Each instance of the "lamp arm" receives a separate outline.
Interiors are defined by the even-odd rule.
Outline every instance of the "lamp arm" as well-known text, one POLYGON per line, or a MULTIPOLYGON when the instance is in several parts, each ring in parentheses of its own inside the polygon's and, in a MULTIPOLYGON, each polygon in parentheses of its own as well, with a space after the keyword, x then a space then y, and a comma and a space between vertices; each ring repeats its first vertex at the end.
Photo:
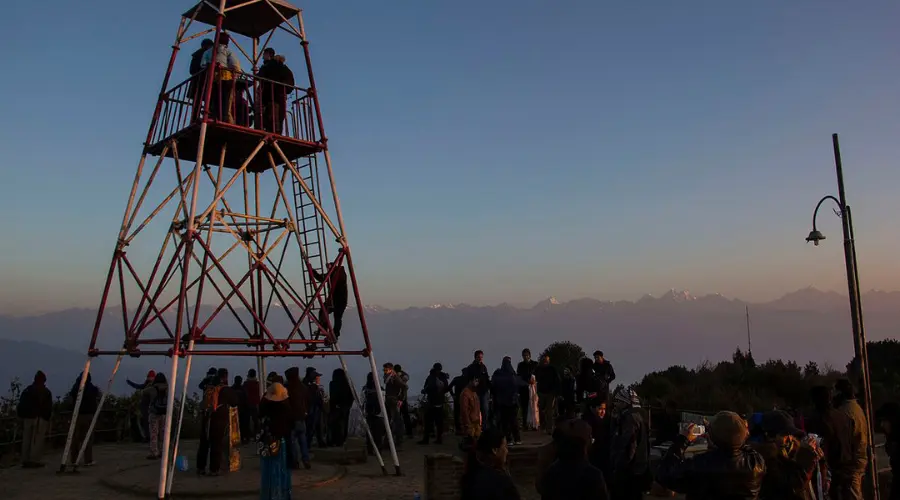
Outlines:
POLYGON ((817 216, 819 209, 824 202, 829 199, 835 202, 839 209, 835 211, 837 216, 842 216, 843 207, 839 200, 835 197, 831 195, 826 195, 819 201, 815 208, 813 215, 813 231, 817 230, 816 222, 817 216))

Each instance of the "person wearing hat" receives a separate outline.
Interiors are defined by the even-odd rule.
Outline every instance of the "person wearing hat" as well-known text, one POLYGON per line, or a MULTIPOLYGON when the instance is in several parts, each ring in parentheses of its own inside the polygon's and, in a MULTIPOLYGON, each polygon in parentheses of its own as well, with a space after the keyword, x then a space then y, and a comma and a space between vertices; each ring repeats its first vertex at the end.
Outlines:
POLYGON ((36 371, 32 384, 25 388, 20 395, 17 407, 17 416, 22 420, 23 428, 21 458, 23 468, 36 468, 45 466, 41 461, 46 432, 49 430, 53 403, 51 391, 46 387, 46 375, 41 371, 36 371))
POLYGON ((538 483, 538 490, 543 500, 558 500, 581 499, 604 500, 610 498, 602 471, 591 464, 588 460, 588 452, 592 439, 592 428, 586 421, 578 419, 570 419, 560 423, 555 427, 554 440, 555 461, 546 469, 538 483))
POLYGON ((260 471, 261 475, 260 494, 259 499, 264 500, 272 500, 290 498, 291 486, 292 481, 287 459, 287 441, 290 437, 292 426, 292 410, 290 404, 288 391, 281 383, 273 382, 267 389, 259 405, 260 417, 262 424, 259 441, 257 447, 260 457, 260 471))
POLYGON ((714 417, 708 429, 708 437, 711 446, 709 450, 689 458, 685 456, 686 449, 699 437, 694 431, 695 427, 692 423, 677 437, 664 456, 656 471, 656 481, 665 488, 686 495, 687 500, 696 499, 733 498, 738 499, 757 499, 766 471, 766 464, 762 456, 746 444, 749 433, 747 422, 734 412, 722 411, 714 417))
POLYGON ((785 411, 778 410, 764 413, 762 421, 764 441, 753 446, 761 454, 766 463, 766 473, 762 481, 759 498, 763 500, 774 499, 795 500, 815 500, 811 486, 811 477, 820 458, 819 450, 806 439, 806 434, 795 426, 793 418, 785 411))
POLYGON ((149 395, 146 390, 151 387, 155 379, 156 373, 154 370, 149 370, 143 383, 136 383, 126 378, 126 383, 139 393, 140 430, 142 435, 142 442, 150 442, 149 409, 151 402, 149 395))
POLYGON ((632 388, 624 388, 614 395, 614 409, 617 416, 615 423, 611 451, 611 478, 613 498, 625 500, 642 499, 644 492, 651 487, 652 477, 649 466, 649 431, 642 411, 640 398, 632 388))

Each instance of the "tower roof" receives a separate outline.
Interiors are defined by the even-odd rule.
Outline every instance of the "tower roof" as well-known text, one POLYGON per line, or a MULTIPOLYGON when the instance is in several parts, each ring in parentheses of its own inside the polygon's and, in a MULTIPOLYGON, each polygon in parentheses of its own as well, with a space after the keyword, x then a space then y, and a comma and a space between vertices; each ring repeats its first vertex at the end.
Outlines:
MULTIPOLYGON (((225 0, 226 11, 223 23, 223 30, 253 38, 261 36, 274 29, 283 22, 282 16, 288 19, 300 12, 299 8, 295 7, 285 0, 225 0)), ((194 16, 194 12, 199 9, 195 20, 202 23, 216 26, 217 10, 211 7, 207 1, 201 1, 184 13, 184 17, 190 18, 194 16)), ((217 0, 209 3, 219 4, 217 0)))

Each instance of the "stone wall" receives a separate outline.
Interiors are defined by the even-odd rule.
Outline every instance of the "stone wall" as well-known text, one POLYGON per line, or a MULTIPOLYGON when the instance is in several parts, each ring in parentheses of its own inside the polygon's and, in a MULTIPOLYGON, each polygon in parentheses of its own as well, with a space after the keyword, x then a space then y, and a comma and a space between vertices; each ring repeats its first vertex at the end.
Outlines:
MULTIPOLYGON (((425 484, 424 498, 428 500, 458 500, 460 494, 459 485, 464 469, 464 459, 458 456, 447 454, 433 454, 425 456, 425 484)), ((508 466, 510 474, 516 483, 522 488, 532 488, 537 474, 539 446, 522 446, 509 449, 508 466)))
POLYGON ((460 495, 459 486, 464 469, 464 461, 459 457, 448 454, 433 454, 425 456, 425 486, 424 499, 429 500, 458 500, 460 495))

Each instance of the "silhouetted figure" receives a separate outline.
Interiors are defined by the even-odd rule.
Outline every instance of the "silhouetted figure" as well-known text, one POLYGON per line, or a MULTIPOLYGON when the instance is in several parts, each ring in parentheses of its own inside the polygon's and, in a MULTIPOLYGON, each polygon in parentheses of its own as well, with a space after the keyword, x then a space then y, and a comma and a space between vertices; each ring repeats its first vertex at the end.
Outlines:
POLYGON ((440 445, 443 441, 445 404, 446 400, 446 394, 449 390, 449 376, 442 371, 441 363, 435 363, 426 379, 421 393, 425 396, 422 405, 425 409, 423 438, 418 444, 428 445, 431 435, 435 436, 435 442, 440 445))
POLYGON ((530 400, 530 396, 528 388, 528 384, 538 365, 537 361, 533 360, 530 349, 525 348, 522 352, 522 361, 518 362, 516 373, 523 382, 523 386, 519 392, 519 405, 522 417, 521 429, 528 429, 528 424, 527 419, 530 400))
POLYGON ((831 389, 825 386, 817 386, 812 388, 810 394, 813 405, 813 411, 807 423, 807 429, 822 438, 822 447, 827 465, 832 474, 832 478, 838 477, 837 481, 832 480, 830 496, 837 499, 841 498, 842 479, 851 476, 856 469, 852 449, 852 421, 845 413, 833 407, 833 398, 831 389))
POLYGON ((226 437, 228 433, 229 417, 229 410, 238 404, 237 396, 229 385, 228 371, 221 367, 216 374, 217 380, 208 379, 204 387, 203 397, 201 401, 202 422, 200 446, 198 450, 197 465, 198 474, 219 475, 226 448, 226 437))
POLYGON ((833 483, 838 482, 839 500, 846 498, 857 499, 862 499, 862 481, 868 462, 869 429, 866 417, 856 398, 854 387, 848 379, 841 379, 835 384, 836 400, 837 409, 849 417, 851 421, 851 448, 852 464, 850 470, 833 472, 832 477, 832 491, 835 487, 833 483))
MULTIPOLYGON (((381 414, 381 407, 378 401, 378 397, 377 393, 379 388, 376 384, 375 375, 371 372, 367 374, 367 380, 363 390, 364 405, 366 422, 370 430, 374 444, 379 450, 384 448, 386 435, 381 414)), ((374 455, 374 451, 371 444, 369 446, 369 453, 374 455)))
MULTIPOLYGON (((83 459, 86 466, 94 466, 93 453, 93 436, 87 433, 94 414, 97 410, 102 395, 100 390, 91 382, 91 373, 88 373, 80 406, 75 411, 76 424, 74 433, 70 459, 72 464, 77 464, 76 460, 83 443, 87 441, 83 459)), ((79 374, 67 396, 72 403, 76 402, 81 379, 79 374)))
POLYGON ((649 465, 649 432, 641 410, 639 397, 633 389, 627 388, 614 395, 614 405, 617 415, 611 450, 611 477, 613 497, 618 500, 641 500, 644 492, 649 489, 652 481, 649 465))
POLYGON ((457 434, 461 434, 463 430, 460 419, 460 396, 462 392, 468 384, 467 369, 465 368, 461 370, 461 374, 455 377, 450 381, 449 390, 451 395, 453 406, 454 429, 457 434))
POLYGON ((21 461, 23 468, 37 468, 46 465, 41 461, 46 435, 49 429, 53 403, 51 391, 46 387, 46 376, 41 370, 34 375, 33 383, 24 389, 20 395, 17 407, 17 415, 22 421, 23 427, 21 461))
POLYGON ((488 428, 478 439, 474 446, 470 449, 466 460, 465 471, 461 479, 461 499, 466 500, 517 500, 521 498, 514 484, 505 467, 508 453, 506 440, 501 432, 493 428, 488 428))
POLYGON ((257 74, 259 80, 262 117, 261 129, 282 135, 283 127, 286 117, 287 98, 294 86, 294 75, 285 63, 285 56, 277 56, 273 48, 269 47, 264 50, 263 55, 264 62, 257 74))
POLYGON ((413 437, 413 427, 409 410, 408 397, 409 375, 402 369, 401 365, 394 365, 394 372, 404 382, 405 386, 401 393, 400 410, 401 417, 403 421, 404 430, 406 431, 406 437, 411 438, 413 437))
POLYGON ((876 417, 884 434, 886 439, 885 446, 885 450, 888 455, 892 478, 891 486, 891 490, 888 496, 888 500, 900 500, 900 484, 898 484, 898 477, 900 477, 900 406, 895 402, 887 402, 876 413, 876 417))
POLYGON ((513 369, 510 357, 504 357, 500 368, 495 371, 491 380, 495 408, 498 412, 498 427, 506 438, 509 445, 521 444, 521 439, 517 416, 519 393, 520 389, 526 386, 513 369))
POLYGON ((592 436, 592 429, 586 422, 576 419, 568 419, 559 423, 554 434, 554 444, 556 459, 544 473, 539 483, 539 491, 542 500, 605 500, 610 498, 602 471, 591 464, 587 458, 592 436))
POLYGON ((537 389, 540 414, 541 429, 547 434, 552 434, 556 411, 557 399, 560 392, 560 378, 556 368, 551 365, 549 355, 544 355, 541 360, 541 364, 536 369, 535 374, 537 389))
POLYGON ((329 400, 330 408, 329 415, 331 420, 329 425, 331 445, 342 447, 347 439, 350 413, 354 402, 354 397, 346 374, 343 369, 334 369, 332 379, 329 384, 329 400))
POLYGON ((259 431, 259 405, 261 401, 260 390, 260 383, 257 377, 257 373, 255 369, 250 369, 247 374, 247 378, 242 385, 246 403, 247 425, 247 435, 242 427, 242 436, 247 442, 254 437, 259 431))
POLYGON ((664 443, 673 442, 680 433, 680 414, 677 409, 675 402, 670 400, 666 402, 664 413, 654 419, 653 424, 656 428, 656 434, 653 442, 653 446, 658 446, 664 443))
MULTIPOLYGON (((327 281, 328 293, 324 302, 325 308, 320 310, 319 317, 319 323, 324 327, 327 323, 327 318, 328 314, 332 314, 334 318, 332 329, 334 333, 335 341, 339 338, 341 332, 343 316, 348 304, 349 293, 346 272, 342 266, 336 266, 333 262, 328 264, 328 271, 330 274, 327 281)), ((320 282, 325 279, 325 275, 313 271, 313 277, 320 282)))
POLYGON ((143 391, 145 396, 149 401, 149 432, 150 454, 147 459, 159 459, 161 456, 161 450, 165 427, 165 418, 168 406, 168 395, 169 387, 165 375, 161 372, 155 374, 153 383, 143 391))
POLYGON ((309 445, 307 435, 307 420, 309 413, 310 396, 308 384, 303 383, 299 375, 299 368, 291 367, 286 370, 285 374, 286 382, 285 386, 289 395, 288 401, 291 407, 291 415, 293 427, 288 449, 288 463, 291 468, 299 468, 301 461, 306 469, 311 468, 309 453, 309 445))

